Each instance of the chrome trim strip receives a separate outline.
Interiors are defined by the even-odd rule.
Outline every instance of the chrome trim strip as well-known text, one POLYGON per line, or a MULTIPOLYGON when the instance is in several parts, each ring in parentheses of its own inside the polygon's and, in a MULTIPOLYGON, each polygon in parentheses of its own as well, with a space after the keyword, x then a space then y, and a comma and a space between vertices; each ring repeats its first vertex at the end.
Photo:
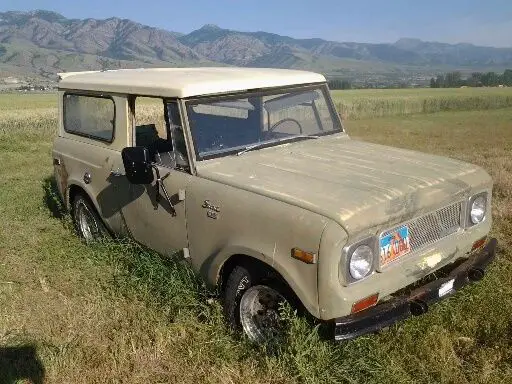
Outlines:
POLYGON ((487 219, 489 212, 489 194, 487 191, 483 191, 473 195, 467 199, 466 206, 465 218, 464 220, 465 228, 468 229, 481 224, 484 223, 487 219), (481 222, 474 224, 471 220, 471 206, 475 199, 479 197, 481 196, 485 197, 486 201, 486 209, 484 217, 481 222))
POLYGON ((379 265, 380 259, 379 255, 378 238, 374 236, 372 236, 360 240, 354 243, 345 246, 342 250, 342 260, 340 264, 340 272, 343 274, 346 286, 352 285, 357 283, 363 281, 375 273, 379 265), (374 254, 373 263, 371 271, 364 277, 358 280, 353 278, 350 273, 350 266, 349 261, 351 256, 355 249, 362 245, 367 245, 373 250, 374 254))

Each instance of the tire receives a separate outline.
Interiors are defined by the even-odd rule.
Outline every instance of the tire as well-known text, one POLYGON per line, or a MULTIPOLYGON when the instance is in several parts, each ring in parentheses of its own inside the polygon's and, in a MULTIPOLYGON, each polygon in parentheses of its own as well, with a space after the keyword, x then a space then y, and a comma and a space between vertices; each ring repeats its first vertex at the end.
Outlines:
POLYGON ((81 194, 79 194, 73 199, 72 206, 72 216, 76 231, 81 238, 87 243, 91 243, 98 242, 104 239, 107 233, 108 233, 101 219, 97 213, 95 207, 90 202, 88 198, 81 194))
POLYGON ((250 269, 244 266, 236 266, 228 277, 224 291, 224 314, 228 323, 233 329, 243 331, 250 341, 260 344, 279 338, 284 332, 284 327, 279 315, 279 309, 283 303, 289 302, 285 297, 283 288, 273 280, 268 279, 266 274, 256 269, 250 269))

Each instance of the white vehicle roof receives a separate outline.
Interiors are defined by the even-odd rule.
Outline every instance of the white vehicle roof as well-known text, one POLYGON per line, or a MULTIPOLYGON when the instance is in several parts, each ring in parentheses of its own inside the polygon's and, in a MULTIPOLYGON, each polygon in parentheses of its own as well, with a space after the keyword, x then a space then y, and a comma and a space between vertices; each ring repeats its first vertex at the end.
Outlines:
POLYGON ((276 87, 324 82, 326 81, 323 75, 311 72, 294 70, 258 68, 213 67, 198 68, 164 68, 142 69, 130 69, 88 72, 60 73, 59 89, 66 90, 81 90, 128 94, 182 98, 205 95, 242 91, 252 89, 276 87))

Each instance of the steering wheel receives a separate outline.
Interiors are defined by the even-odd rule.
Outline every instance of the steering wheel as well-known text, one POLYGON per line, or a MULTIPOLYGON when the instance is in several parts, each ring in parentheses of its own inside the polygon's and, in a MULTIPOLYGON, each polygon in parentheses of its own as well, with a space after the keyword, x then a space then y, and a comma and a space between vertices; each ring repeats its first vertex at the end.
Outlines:
POLYGON ((282 123, 287 122, 289 121, 294 123, 298 126, 300 134, 304 133, 303 132, 303 129, 300 123, 300 122, 295 119, 291 118, 285 118, 277 122, 269 128, 269 132, 273 132, 277 126, 281 125, 282 123))

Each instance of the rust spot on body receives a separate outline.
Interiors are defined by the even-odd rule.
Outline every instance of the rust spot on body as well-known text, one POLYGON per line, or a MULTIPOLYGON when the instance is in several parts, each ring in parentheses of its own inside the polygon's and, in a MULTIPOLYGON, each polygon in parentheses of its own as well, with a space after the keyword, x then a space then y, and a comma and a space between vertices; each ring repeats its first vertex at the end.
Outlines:
POLYGON ((64 164, 64 163, 59 164, 61 165, 55 165, 55 175, 57 184, 62 197, 65 199, 66 197, 66 193, 68 185, 68 178, 69 176, 64 164))

